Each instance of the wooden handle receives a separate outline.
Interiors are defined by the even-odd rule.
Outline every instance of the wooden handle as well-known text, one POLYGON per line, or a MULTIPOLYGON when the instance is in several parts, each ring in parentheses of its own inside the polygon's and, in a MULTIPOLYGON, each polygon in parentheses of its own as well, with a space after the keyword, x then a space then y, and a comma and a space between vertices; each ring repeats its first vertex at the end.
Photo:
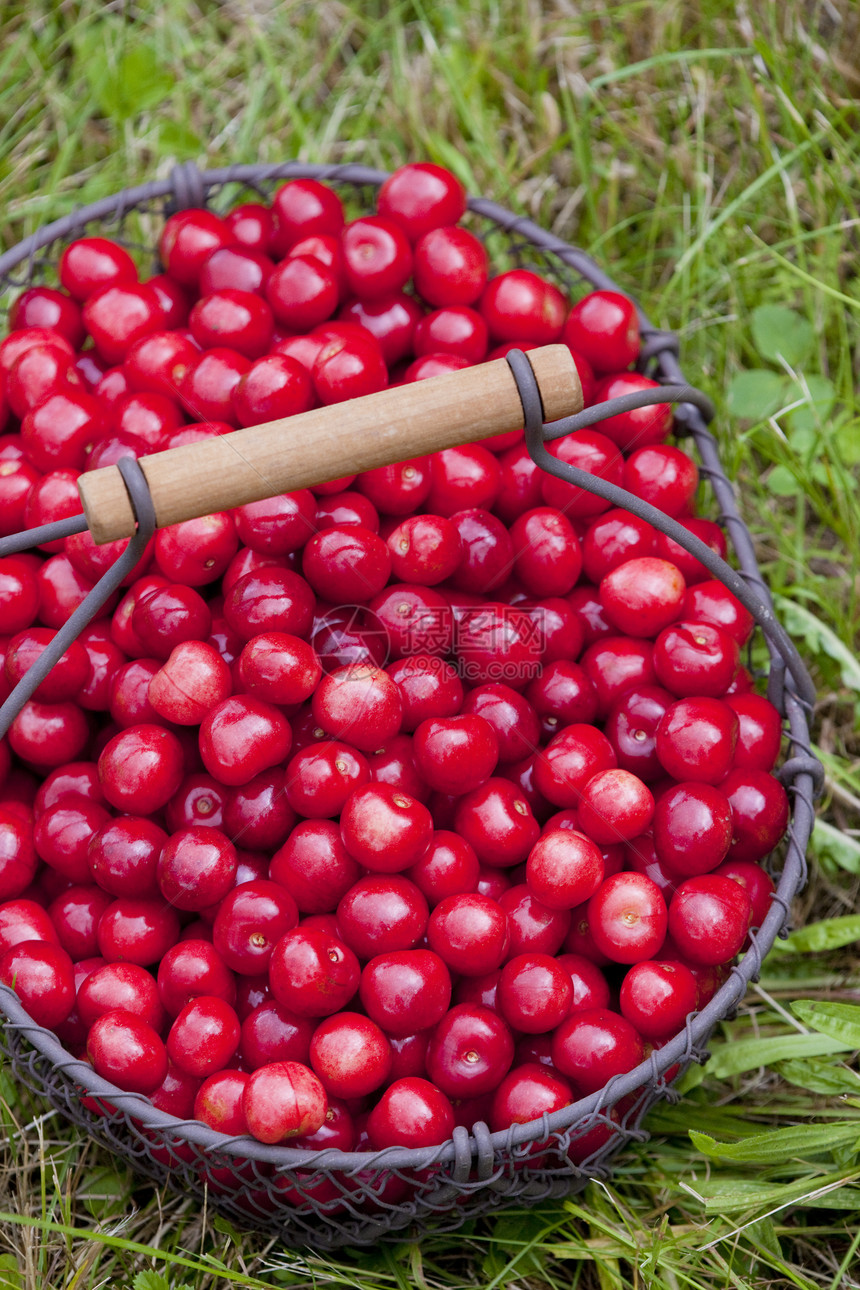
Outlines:
MULTIPOLYGON (((139 461, 151 491, 158 528, 407 459, 522 427, 523 409, 510 367, 503 358, 483 364, 407 385, 392 387, 371 395, 146 456, 139 461)), ((116 465, 81 474, 78 484, 88 525, 97 545, 134 534, 136 525, 129 497, 116 465)), ((527 352, 539 386, 546 422, 572 414, 582 409, 582 391, 573 359, 566 346, 555 344, 527 352)))

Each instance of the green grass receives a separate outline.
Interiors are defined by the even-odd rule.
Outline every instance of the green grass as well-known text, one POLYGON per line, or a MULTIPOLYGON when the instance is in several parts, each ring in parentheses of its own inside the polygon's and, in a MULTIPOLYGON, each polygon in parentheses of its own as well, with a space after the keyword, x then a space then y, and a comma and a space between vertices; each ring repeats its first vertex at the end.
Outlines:
POLYGON ((135 1286, 135 1290, 214 1286, 497 1287, 581 1287, 586 1290, 796 1287, 834 1290, 857 1285, 860 1111, 854 1039, 837 1055, 811 1057, 821 1013, 790 1004, 858 998, 860 923, 841 922, 856 909, 860 860, 860 663, 858 657, 860 419, 854 389, 858 356, 860 13, 853 1, 735 5, 715 0, 568 4, 534 0, 404 0, 400 3, 145 0, 135 5, 32 1, 0 9, 0 241, 4 246, 76 205, 157 175, 189 157, 203 166, 290 158, 393 166, 412 157, 447 163, 469 185, 590 249, 663 325, 681 332, 683 367, 718 404, 716 431, 766 576, 819 686, 813 737, 828 770, 810 885, 797 902, 795 924, 815 926, 773 954, 737 1019, 720 1027, 711 1066, 690 1078, 684 1102, 654 1115, 651 1142, 625 1151, 610 1185, 594 1184, 579 1198, 479 1223, 463 1233, 325 1259, 212 1222, 184 1199, 156 1193, 21 1092, 4 1084, 9 1142, 0 1184, 0 1285, 27 1287, 135 1286), (784 305, 811 324, 791 366, 783 337, 768 336, 761 305, 784 305), (783 1144, 773 1131, 793 1125, 832 1127, 783 1144), (750 1143, 746 1159, 709 1143, 750 1143))

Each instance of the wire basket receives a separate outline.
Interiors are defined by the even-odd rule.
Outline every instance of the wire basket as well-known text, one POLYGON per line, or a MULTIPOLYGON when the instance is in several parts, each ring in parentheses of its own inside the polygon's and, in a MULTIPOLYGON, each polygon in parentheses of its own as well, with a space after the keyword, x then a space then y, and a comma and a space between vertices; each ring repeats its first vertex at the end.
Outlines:
MULTIPOLYGON (((53 1033, 33 1023, 10 988, 0 985, 0 1006, 6 1018, 0 1045, 17 1077, 138 1173, 201 1198, 240 1226, 259 1228, 289 1242, 326 1250, 455 1229, 465 1221, 511 1204, 528 1205, 581 1190, 591 1178, 607 1178, 612 1158, 630 1141, 647 1139, 642 1120, 656 1101, 677 1099, 672 1083, 691 1063, 707 1060, 706 1044, 716 1024, 732 1014, 777 936, 786 934, 790 902, 806 879, 805 854, 813 823, 813 799, 821 781, 821 766, 810 753, 808 722, 815 690, 792 644, 774 617, 769 595, 756 564, 753 546, 706 423, 709 402, 683 382, 676 337, 654 327, 640 311, 643 344, 638 368, 664 386, 659 398, 676 400, 675 433, 691 437, 736 559, 735 571, 680 525, 618 488, 561 464, 547 453, 544 442, 620 410, 599 407, 544 427, 531 369, 520 354, 509 359, 523 401, 527 443, 538 465, 645 518, 701 560, 752 612, 769 653, 768 696, 782 714, 791 750, 779 773, 792 799, 791 822, 771 907, 760 928, 751 932, 749 948, 710 1003, 688 1019, 683 1031, 632 1071, 612 1079, 604 1089, 540 1119, 492 1134, 485 1123, 455 1129, 451 1141, 423 1149, 390 1148, 373 1154, 270 1147, 247 1137, 228 1138, 198 1121, 181 1121, 156 1109, 144 1096, 120 1091, 66 1051, 53 1033)), ((64 245, 80 236, 101 234, 150 255, 165 217, 178 210, 208 205, 221 212, 252 194, 264 199, 285 179, 312 177, 338 188, 350 208, 366 212, 386 173, 355 165, 315 166, 294 162, 276 166, 245 165, 203 173, 190 163, 177 168, 169 178, 126 190, 53 222, 0 257, 0 289, 8 303, 15 289, 55 280, 54 267, 64 245)), ((483 197, 469 200, 470 226, 486 241, 495 267, 531 267, 575 297, 586 287, 620 290, 587 254, 483 197)))

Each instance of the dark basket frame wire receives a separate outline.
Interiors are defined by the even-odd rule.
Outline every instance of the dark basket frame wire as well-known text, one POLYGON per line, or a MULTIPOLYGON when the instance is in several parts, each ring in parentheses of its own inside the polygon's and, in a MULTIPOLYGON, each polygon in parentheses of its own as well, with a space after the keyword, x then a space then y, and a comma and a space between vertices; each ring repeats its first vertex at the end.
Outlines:
MULTIPOLYGON (((816 694, 803 663, 774 615, 768 591, 757 566, 751 535, 741 518, 707 423, 713 413, 709 400, 686 383, 678 363, 678 337, 655 328, 639 308, 643 345, 638 367, 666 387, 656 396, 631 396, 544 426, 538 388, 526 356, 517 350, 507 356, 523 402, 527 447, 539 466, 648 520, 704 563, 753 613, 771 654, 767 693, 786 721, 791 753, 779 772, 793 802, 787 845, 769 912, 717 995, 674 1038, 635 1069, 611 1080, 604 1089, 531 1123, 492 1134, 484 1123, 456 1128, 450 1142, 424 1149, 391 1148, 377 1153, 311 1152, 223 1136, 199 1121, 181 1121, 156 1109, 147 1098, 117 1089, 65 1050, 55 1035, 32 1022, 12 990, 0 985, 0 1007, 6 1018, 0 1044, 18 1077, 144 1175, 202 1195, 208 1185, 208 1203, 234 1220, 322 1250, 402 1238, 406 1231, 457 1229, 466 1219, 509 1204, 531 1204, 582 1189, 590 1178, 607 1178, 611 1159, 626 1141, 648 1138, 640 1123, 656 1100, 678 1098, 671 1082, 693 1061, 707 1060, 706 1044, 716 1024, 732 1014, 777 936, 786 935, 791 900, 806 880, 805 857, 824 771, 810 749, 809 722, 816 694), (544 443, 623 409, 658 402, 676 402, 675 431, 691 435, 701 461, 700 472, 712 488, 740 569, 735 570, 675 521, 621 489, 557 461, 544 443)), ((357 165, 317 166, 292 162, 277 166, 242 165, 205 173, 185 162, 169 178, 124 191, 56 220, 0 256, 0 291, 41 280, 50 269, 50 254, 91 227, 119 232, 134 211, 160 214, 211 203, 225 189, 250 190, 264 197, 287 178, 312 177, 360 193, 373 192, 387 173, 357 165)), ((577 279, 593 288, 620 289, 586 253, 485 198, 471 198, 468 207, 479 229, 503 234, 514 262, 529 261, 571 289, 577 279)), ((138 533, 64 629, 61 653, 135 563, 155 524, 148 489, 136 460, 119 462, 138 521, 138 533)), ((53 663, 47 652, 0 709, 1 734, 53 663)), ((0 556, 49 539, 33 532, 0 543, 0 556)), ((68 533, 85 527, 80 518, 50 528, 68 533)))

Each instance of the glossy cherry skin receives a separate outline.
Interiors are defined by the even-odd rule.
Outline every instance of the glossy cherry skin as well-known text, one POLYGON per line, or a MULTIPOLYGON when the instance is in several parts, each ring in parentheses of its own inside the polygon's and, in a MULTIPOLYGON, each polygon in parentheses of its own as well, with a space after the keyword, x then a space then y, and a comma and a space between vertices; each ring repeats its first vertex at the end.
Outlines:
POLYGON ((299 751, 288 764, 286 774, 286 794, 291 807, 305 818, 322 819, 339 815, 354 789, 370 782, 371 774, 367 759, 349 744, 325 740, 311 745, 299 751))
POLYGON ((535 784, 545 798, 556 805, 564 807, 577 805, 586 783, 598 772, 615 768, 615 753, 607 738, 594 727, 580 722, 562 729, 550 742, 535 765, 535 784))
POLYGON ((391 1047, 382 1030, 369 1018, 354 1012, 344 1012, 323 1020, 315 1030, 310 1045, 310 1064, 321 1080, 329 1096, 345 1098, 361 1098, 373 1092, 386 1082, 389 1077, 392 1065, 391 1047))
POLYGON ((400 729, 403 709, 397 686, 385 672, 365 663, 340 668, 323 678, 313 696, 312 710, 321 727, 334 737, 345 740, 363 751, 371 751, 380 747, 400 729))
POLYGON ((296 926, 299 917, 296 902, 286 889, 269 880, 256 880, 236 887, 221 902, 212 930, 214 946, 227 966, 243 976, 257 976, 266 972, 273 947, 287 931, 296 926))
POLYGON ((635 306, 631 300, 620 293, 606 290, 597 290, 589 293, 573 306, 564 325, 563 340, 571 348, 584 355, 597 374, 621 372, 635 362, 640 350, 639 324, 635 306))
POLYGON ((482 1005, 460 1004, 452 1008, 435 1029, 431 1037, 426 1056, 427 1072, 434 1084, 450 1097, 472 1097, 491 1092, 507 1072, 514 1057, 514 1042, 509 1028, 501 1016, 482 1005))
POLYGON ((445 1014, 450 1004, 452 986, 450 974, 443 960, 431 950, 417 949, 380 954, 371 959, 362 972, 359 992, 362 1005, 368 1015, 387 1035, 404 1036, 427 1030, 437 1024, 445 1014))
MULTIPOLYGON (((670 432, 672 425, 672 413, 670 404, 658 403, 608 417, 600 423, 600 431, 611 439, 627 454, 651 444, 662 444, 670 432)), ((612 400, 630 394, 659 389, 659 383, 637 373, 617 372, 599 381, 592 396, 596 403, 612 400)))
POLYGON ((183 773, 183 757, 181 745, 175 735, 159 726, 143 724, 131 727, 114 736, 103 750, 98 762, 100 782, 108 802, 117 809, 130 814, 148 815, 163 807, 178 789, 183 773))
POLYGON ((371 874, 359 879, 341 899, 337 907, 337 919, 344 941, 360 959, 368 960, 379 954, 414 948, 422 939, 428 923, 428 905, 420 890, 408 879, 399 875, 381 875, 371 874))
POLYGON ((242 1103, 250 1133, 261 1141, 276 1144, 301 1135, 313 1134, 323 1125, 327 1108, 327 1099, 323 1086, 315 1074, 303 1064, 290 1061, 279 1061, 259 1067, 251 1076, 244 1091, 242 1103))
POLYGON ((75 962, 98 955, 97 928, 101 915, 112 902, 111 896, 90 884, 72 886, 55 898, 48 907, 48 912, 56 928, 61 946, 75 962))
POLYGON ((606 1008, 610 1003, 610 990, 606 978, 598 965, 582 955, 570 952, 559 954, 555 961, 565 969, 571 981, 572 991, 569 1013, 585 1011, 594 1008, 606 1008))
POLYGON ((751 927, 760 927, 771 908, 772 896, 776 889, 773 879, 758 864, 748 861, 729 859, 719 866, 714 872, 718 876, 728 877, 742 885, 748 892, 751 902, 751 927))
POLYGON ((0 900, 5 901, 22 895, 32 881, 37 867, 37 857, 33 843, 33 830, 31 822, 0 806, 0 900))
POLYGON ((597 843, 606 844, 627 840, 640 834, 648 828, 654 812, 654 797, 643 782, 629 771, 614 768, 599 773, 589 780, 582 791, 578 807, 580 828, 597 843))
POLYGON ((0 908, 0 954, 19 943, 33 940, 59 943, 56 931, 43 906, 30 899, 22 898, 6 901, 0 908))
POLYGON ((673 701, 673 696, 661 687, 650 685, 637 685, 615 701, 604 724, 604 731, 615 752, 619 767, 632 772, 646 782, 660 778, 664 772, 656 753, 656 731, 660 721, 673 701))
POLYGON ((421 1078, 409 1077, 394 1082, 385 1091, 369 1116, 368 1131, 373 1150, 381 1150, 389 1146, 419 1147, 430 1146, 447 1141, 453 1132, 455 1122, 453 1109, 448 1098, 430 1082, 421 1078))
POLYGON ((655 557, 639 557, 623 563, 604 576, 600 584, 600 599, 609 620, 620 632, 632 636, 655 636, 679 617, 685 594, 685 583, 680 571, 673 564, 655 557))
MULTIPOLYGON (((385 671, 394 683, 402 706, 402 730, 413 731, 426 719, 451 717, 458 713, 463 703, 464 687, 455 669, 445 660, 429 654, 417 654, 390 664, 385 671)), ((391 740, 389 735, 380 746, 384 746, 391 740)))
POLYGON ((45 808, 36 822, 33 834, 33 841, 37 854, 58 873, 71 882, 86 883, 90 881, 90 868, 88 858, 88 847, 92 838, 109 820, 110 816, 103 806, 89 800, 68 795, 61 800, 45 808))
POLYGON ((679 784, 660 796, 655 812, 653 825, 655 846, 659 859, 672 873, 689 877, 715 870, 728 853, 732 837, 732 810, 724 790, 711 785, 693 782, 679 784))
POLYGON ((771 771, 778 758, 781 744, 782 726, 779 712, 765 697, 752 693, 730 695, 725 698, 728 705, 735 713, 739 722, 738 737, 734 759, 734 769, 771 771))
POLYGON ((552 1055, 553 1064, 561 1073, 570 1077, 578 1091, 583 1095, 599 1090, 614 1076, 630 1070, 645 1058, 641 1036, 627 1020, 603 1008, 571 1015, 558 1027, 553 1038, 552 1055))
POLYGON ((657 757, 666 772, 676 780, 720 784, 732 766, 738 733, 738 718, 728 704, 718 699, 705 697, 682 699, 669 707, 657 727, 656 744, 657 757))
MULTIPOLYGON (((526 1123, 561 1109, 573 1100, 573 1094, 569 1083, 559 1075, 534 1062, 525 1062, 515 1066, 502 1081, 494 1094, 489 1124, 493 1132, 506 1130, 511 1124, 526 1123)), ((530 1149, 529 1155, 542 1155, 536 1145, 530 1149)))
POLYGON ((178 915, 161 899, 119 897, 103 912, 98 925, 98 951, 108 962, 125 961, 145 967, 158 962, 178 938, 180 925, 178 915))
POLYGON ((240 1036, 240 1023, 234 1010, 222 997, 204 995, 193 999, 182 1008, 171 1025, 166 1042, 168 1056, 173 1063, 187 1074, 203 1079, 228 1066, 238 1047, 240 1036))
POLYGON ((218 996, 233 1007, 236 999, 236 985, 234 977, 213 945, 207 941, 191 939, 182 941, 167 951, 158 967, 157 980, 159 997, 168 1015, 175 1018, 190 1001, 202 996, 218 996))
POLYGON ((684 600, 683 619, 709 623, 728 633, 740 647, 744 645, 752 634, 754 623, 752 615, 722 583, 715 580, 699 581, 695 586, 688 587, 684 600))
POLYGON ((163 896, 177 909, 199 912, 220 901, 233 888, 237 865, 236 851, 231 841, 219 830, 210 826, 193 826, 174 833, 163 848, 157 864, 157 880, 163 896))
POLYGON ((488 331, 484 320, 475 310, 462 305, 448 305, 420 318, 415 325, 413 341, 414 352, 418 356, 442 353, 452 353, 465 359, 470 363, 480 362, 486 356, 488 343, 488 331))
POLYGON ((524 953, 533 953, 554 955, 558 953, 569 930, 571 915, 567 910, 551 909, 535 898, 524 882, 512 886, 498 896, 498 903, 507 915, 510 938, 507 956, 508 960, 524 953))
POLYGON ((498 989, 498 1006, 508 1025, 516 1031, 531 1034, 545 1033, 555 1029, 567 1016, 573 1002, 573 987, 569 974, 563 965, 550 955, 536 954, 524 954, 509 960, 502 969, 498 989))
POLYGON ((425 508, 434 514, 449 517, 461 510, 472 508, 492 508, 500 484, 500 467, 492 453, 478 443, 443 450, 430 457, 432 484, 425 508))
POLYGON ((591 839, 580 832, 566 829, 551 829, 544 832, 529 853, 526 868, 526 879, 529 889, 538 901, 552 909, 571 909, 581 904, 595 892, 604 878, 604 862, 600 850, 591 839))
POLYGON ((229 669, 213 646, 201 640, 189 640, 177 645, 162 666, 152 677, 147 693, 150 704, 158 714, 174 724, 187 725, 199 725, 211 709, 229 695, 232 687, 229 669))
POLYGON ((455 634, 455 648, 462 676, 467 683, 474 686, 501 682, 516 690, 522 690, 539 672, 542 649, 540 626, 526 613, 516 607, 487 602, 480 607, 469 610, 458 624, 455 634))
POLYGON ((510 781, 493 777, 460 799, 455 814, 455 829, 473 848, 480 861, 485 864, 503 867, 519 863, 524 860, 540 834, 540 828, 525 798, 510 781))
POLYGON ((313 494, 303 489, 239 507, 234 513, 239 539, 252 550, 268 555, 281 557, 301 548, 312 537, 315 530, 314 520, 316 505, 313 494))
POLYGON ((661 962, 643 961, 630 968, 622 983, 619 1002, 622 1014, 646 1040, 652 1041, 674 1035, 682 1026, 686 1018, 697 1006, 697 987, 692 973, 683 963, 672 961, 661 962))
POLYGON ((581 666, 592 684, 596 702, 596 713, 599 718, 607 716, 613 705, 631 689, 655 684, 657 680, 653 663, 653 646, 650 640, 622 635, 607 635, 590 644, 581 657, 581 666))
POLYGON ((463 712, 479 715, 489 722, 496 734, 499 751, 499 762, 518 761, 537 750, 540 734, 540 728, 534 707, 524 696, 509 686, 498 683, 489 683, 470 690, 463 703, 463 712))
POLYGON ((681 620, 663 630, 654 643, 653 662, 658 681, 677 697, 707 696, 720 697, 731 684, 739 665, 739 655, 737 643, 726 633, 710 624, 689 622, 681 620))
POLYGON ((380 592, 370 601, 369 614, 384 634, 387 644, 389 657, 397 659, 418 654, 436 656, 450 653, 454 624, 450 606, 444 595, 430 588, 406 584, 397 584, 380 592))
POLYGON ((488 325, 492 337, 498 341, 526 341, 542 344, 552 343, 560 337, 567 312, 567 303, 558 288, 526 269, 515 269, 499 275, 490 281, 481 298, 480 311, 488 325))
POLYGON ((274 854, 269 870, 271 879, 288 890, 303 913, 326 913, 334 910, 341 898, 359 878, 360 868, 343 846, 338 825, 330 820, 307 820, 293 829, 284 845, 274 854))
POLYGON ((787 793, 778 779, 764 771, 756 770, 734 769, 721 781, 720 788, 728 799, 732 816, 732 838, 729 855, 732 860, 757 862, 764 859, 782 838, 788 826, 789 816, 789 805, 787 793))
POLYGON ((340 1011, 350 1002, 358 987, 361 970, 355 954, 341 941, 317 929, 298 927, 286 933, 275 946, 269 964, 270 985, 275 999, 289 1010, 300 1016, 309 1017, 328 1016, 340 1011))
POLYGON ((292 736, 289 723, 277 708, 252 696, 243 695, 224 699, 210 710, 200 728, 200 752, 206 768, 218 782, 233 786, 246 784, 257 775, 285 760, 290 748, 292 736))
POLYGON ((270 1062, 281 1061, 294 1061, 309 1064, 310 1043, 314 1030, 313 1019, 297 1017, 272 999, 256 1006, 242 1021, 240 1047, 240 1054, 246 1067, 253 1070, 270 1062))
POLYGON ((223 1070, 216 1072, 197 1084, 197 1090, 193 1100, 193 1117, 224 1134, 236 1136, 248 1133, 247 1121, 244 1113, 242 1099, 249 1077, 245 1071, 223 1070))
POLYGON ((153 1029, 141 1018, 121 1010, 113 1010, 99 1017, 91 1026, 87 1041, 87 1057, 97 1073, 118 1087, 131 1092, 151 1094, 163 1083, 168 1071, 168 1059, 165 1045, 153 1029))
POLYGON ((476 891, 480 869, 479 863, 473 848, 455 833, 445 830, 436 830, 429 846, 416 863, 405 874, 421 891, 432 908, 447 897, 476 891))
POLYGON ((713 966, 730 962, 740 950, 748 932, 752 910, 750 896, 744 887, 730 879, 712 873, 688 879, 679 886, 669 905, 669 931, 673 941, 684 958, 692 963, 713 966))
POLYGON ((203 266, 210 255, 220 247, 234 244, 235 238, 225 221, 212 212, 203 209, 189 208, 170 216, 164 225, 159 242, 160 256, 166 270, 176 281, 188 286, 196 286, 203 266))
POLYGON ((599 950, 609 958, 617 962, 635 963, 654 956, 663 944, 667 928, 667 914, 666 903, 657 885, 644 874, 624 872, 608 877, 590 899, 588 906, 588 918, 592 936, 599 950))
POLYGON ((464 794, 479 786, 493 773, 498 755, 498 743, 492 726, 481 716, 462 714, 455 717, 431 719, 422 723, 415 732, 414 750, 418 769, 432 789, 445 793, 464 794))
POLYGON ((380 215, 398 224, 412 243, 432 229, 457 224, 466 210, 466 193, 460 181, 447 169, 427 162, 406 164, 392 173, 381 186, 377 195, 377 209, 380 215))
POLYGON ((158 891, 156 873, 158 857, 168 835, 156 824, 148 819, 129 815, 123 815, 104 824, 88 843, 87 859, 92 876, 102 889, 115 896, 154 897, 158 891))
POLYGON ((481 976, 498 968, 506 957, 509 941, 507 918, 496 901, 477 892, 448 896, 436 905, 431 915, 427 930, 428 943, 453 972, 467 976, 481 976))
MULTIPOLYGON (((620 487, 623 477, 623 459, 617 446, 599 431, 581 430, 552 441, 548 445, 549 452, 563 464, 572 466, 620 487)), ((585 488, 546 473, 541 479, 541 493, 544 504, 562 511, 568 518, 590 518, 607 510, 611 503, 585 488)))
POLYGON ((9 948, 0 957, 0 981, 14 990, 29 1015, 37 1025, 53 1029, 67 1019, 75 1001, 75 985, 72 959, 66 949, 55 943, 30 940, 24 940, 9 948))
POLYGON ((406 518, 394 529, 387 539, 393 573, 399 580, 409 583, 431 586, 442 581, 455 571, 462 557, 462 542, 457 528, 446 517, 431 515, 414 515, 406 518))
POLYGON ((425 806, 407 794, 386 784, 369 784, 354 790, 341 813, 341 836, 348 851, 358 863, 375 872, 394 873, 407 868, 419 858, 431 841, 433 829, 432 817, 425 806))

